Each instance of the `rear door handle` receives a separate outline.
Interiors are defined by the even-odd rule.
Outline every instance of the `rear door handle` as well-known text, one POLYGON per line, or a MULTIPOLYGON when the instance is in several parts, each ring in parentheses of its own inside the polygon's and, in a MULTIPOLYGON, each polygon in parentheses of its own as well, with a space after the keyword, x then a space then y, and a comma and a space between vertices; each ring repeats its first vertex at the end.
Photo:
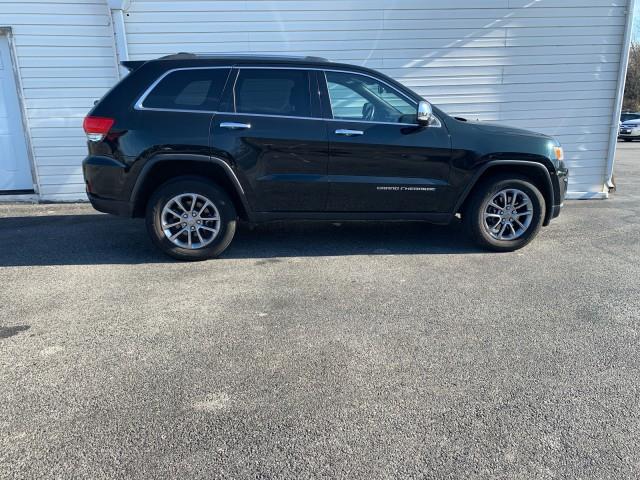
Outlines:
POLYGON ((247 123, 229 122, 222 122, 221 124, 220 122, 220 127, 234 130, 241 129, 247 129, 251 128, 251 125, 247 123))
POLYGON ((360 130, 341 129, 337 129, 334 133, 338 135, 349 136, 359 136, 364 134, 364 132, 360 130))

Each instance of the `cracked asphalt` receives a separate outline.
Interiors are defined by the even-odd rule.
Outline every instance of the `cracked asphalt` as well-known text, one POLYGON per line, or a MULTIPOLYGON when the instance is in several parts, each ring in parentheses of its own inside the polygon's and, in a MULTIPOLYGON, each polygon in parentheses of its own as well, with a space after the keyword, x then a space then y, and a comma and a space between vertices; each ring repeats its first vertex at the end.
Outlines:
POLYGON ((351 478, 505 478, 638 478, 640 474, 640 144, 619 144, 616 172, 618 191, 607 201, 568 201, 562 215, 527 248, 512 254, 478 252, 457 227, 437 227, 418 223, 276 224, 240 229, 230 249, 218 260, 199 263, 177 263, 154 251, 141 222, 98 214, 86 205, 0 205, 0 478, 205 478, 351 478))

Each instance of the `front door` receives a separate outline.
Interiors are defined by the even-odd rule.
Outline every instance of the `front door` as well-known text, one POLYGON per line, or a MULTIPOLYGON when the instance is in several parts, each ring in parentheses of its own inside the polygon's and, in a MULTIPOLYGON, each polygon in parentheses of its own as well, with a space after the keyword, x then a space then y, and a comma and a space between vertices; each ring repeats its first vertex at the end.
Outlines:
POLYGON ((327 179, 328 145, 325 121, 321 118, 316 77, 315 72, 300 69, 241 67, 238 71, 233 88, 229 90, 230 98, 213 119, 211 140, 214 154, 224 152, 231 155, 244 181, 251 186, 253 209, 258 212, 281 212, 324 211, 328 188, 327 179))
POLYGON ((0 35, 0 193, 17 193, 33 191, 33 184, 19 104, 15 79, 12 67, 9 46, 7 37, 0 35))
POLYGON ((450 139, 445 126, 439 123, 427 127, 416 125, 416 103, 381 80, 359 73, 326 71, 327 95, 331 105, 332 119, 327 121, 330 153, 328 211, 343 212, 435 212, 442 211, 442 204, 448 193, 449 162, 451 154, 450 139))

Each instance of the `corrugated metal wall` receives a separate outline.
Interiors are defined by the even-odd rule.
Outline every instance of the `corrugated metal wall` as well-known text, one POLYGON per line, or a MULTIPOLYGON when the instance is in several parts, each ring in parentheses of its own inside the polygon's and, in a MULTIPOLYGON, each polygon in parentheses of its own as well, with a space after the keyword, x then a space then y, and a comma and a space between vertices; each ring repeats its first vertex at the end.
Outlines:
POLYGON ((0 1, 0 26, 8 26, 12 28, 27 120, 33 151, 39 191, 44 200, 65 200, 86 199, 80 164, 86 153, 86 138, 82 130, 82 120, 93 104, 116 81, 117 75, 113 49, 113 35, 105 0, 74 0, 62 1, 38 0, 0 1))
MULTIPOLYGON (((133 0, 125 16, 129 51, 133 59, 151 58, 179 51, 206 52, 287 52, 325 56, 331 59, 370 66, 395 77, 452 114, 500 122, 557 135, 565 145, 572 173, 570 189, 575 197, 602 192, 625 21, 627 0, 259 0, 233 1, 189 0, 185 1, 133 0)), ((41 198, 49 200, 85 199, 80 164, 87 150, 81 127, 82 117, 117 78, 113 34, 106 0, 0 0, 0 26, 12 26, 41 198)))
POLYGON ((603 191, 609 139, 624 32, 627 0, 367 0, 185 1, 133 0, 125 18, 130 55, 134 59, 151 58, 179 51, 202 52, 287 52, 324 56, 332 60, 365 65, 382 71, 406 84, 449 113, 505 123, 558 136, 565 146, 572 173, 570 187, 574 197, 603 191))

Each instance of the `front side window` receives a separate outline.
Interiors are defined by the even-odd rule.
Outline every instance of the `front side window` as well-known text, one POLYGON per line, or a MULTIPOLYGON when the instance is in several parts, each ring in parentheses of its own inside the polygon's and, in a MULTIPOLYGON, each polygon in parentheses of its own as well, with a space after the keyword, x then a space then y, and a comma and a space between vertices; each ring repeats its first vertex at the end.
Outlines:
POLYGON ((311 117, 311 102, 309 72, 302 70, 270 69, 241 69, 234 88, 235 112, 240 113, 270 115, 302 117, 311 117))
POLYGON ((326 71, 327 85, 334 119, 398 123, 416 123, 416 106, 407 100, 387 85, 370 77, 353 73, 326 71))

